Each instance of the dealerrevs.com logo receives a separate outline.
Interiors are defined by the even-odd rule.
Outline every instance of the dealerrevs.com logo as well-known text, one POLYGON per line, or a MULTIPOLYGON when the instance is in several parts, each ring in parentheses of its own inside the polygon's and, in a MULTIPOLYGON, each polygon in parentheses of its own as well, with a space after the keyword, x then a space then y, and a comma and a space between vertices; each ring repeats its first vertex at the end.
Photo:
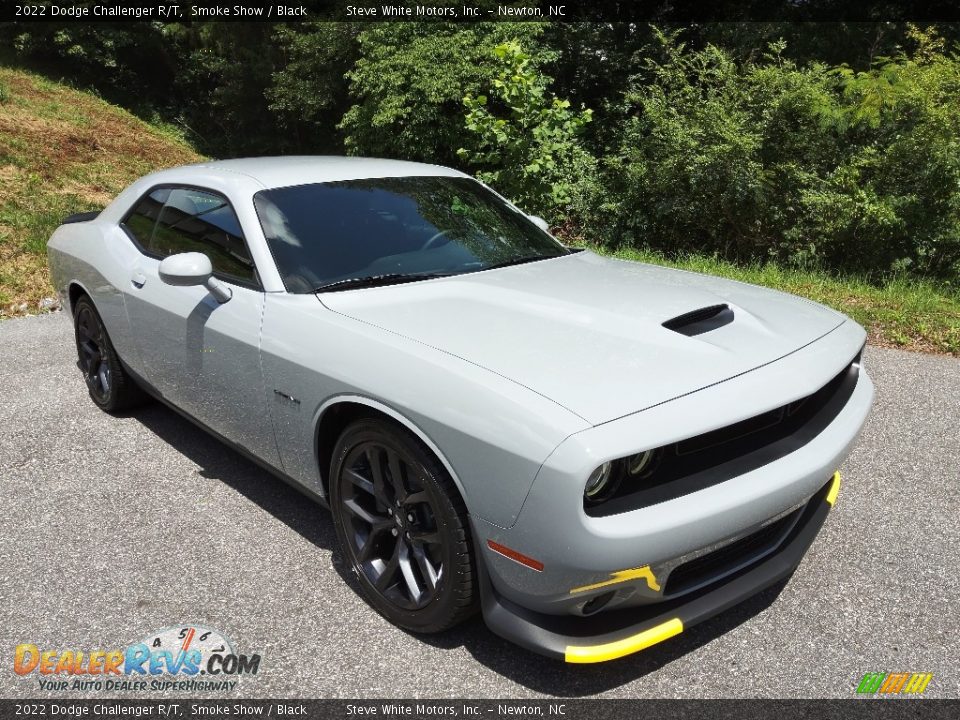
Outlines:
POLYGON ((240 677, 258 674, 261 660, 260 654, 241 654, 236 652, 231 641, 218 631, 198 626, 169 627, 150 634, 141 641, 122 648, 104 650, 48 649, 27 642, 15 647, 13 669, 17 675, 37 678, 41 690, 64 691, 229 691, 235 688, 240 677))

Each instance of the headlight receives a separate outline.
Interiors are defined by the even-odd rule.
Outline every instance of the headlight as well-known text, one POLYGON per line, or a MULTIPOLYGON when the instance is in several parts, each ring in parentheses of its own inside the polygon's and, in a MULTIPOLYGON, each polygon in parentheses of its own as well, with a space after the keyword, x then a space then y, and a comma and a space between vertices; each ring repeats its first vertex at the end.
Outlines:
POLYGON ((649 476, 655 469, 663 452, 659 449, 652 449, 628 457, 624 460, 629 476, 636 478, 649 476))
POLYGON ((614 482, 613 471, 613 466, 611 462, 605 462, 591 473, 586 483, 584 491, 584 495, 587 501, 592 502, 598 502, 610 494, 615 490, 618 483, 614 482))
POLYGON ((628 491, 642 487, 643 481, 654 475, 657 471, 664 453, 662 448, 655 448, 611 461, 605 462, 598 467, 589 475, 584 488, 584 501, 586 505, 595 505, 606 501, 619 494, 621 490, 628 491))

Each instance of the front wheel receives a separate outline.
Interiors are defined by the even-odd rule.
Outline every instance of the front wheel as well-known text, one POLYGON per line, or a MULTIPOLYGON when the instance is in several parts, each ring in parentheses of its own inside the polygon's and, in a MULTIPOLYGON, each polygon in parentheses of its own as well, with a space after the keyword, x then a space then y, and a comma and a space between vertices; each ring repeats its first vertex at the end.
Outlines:
POLYGON ((371 419, 358 421, 345 430, 338 441, 331 464, 330 491, 334 521, 341 547, 357 576, 367 601, 381 614, 396 625, 417 632, 440 632, 460 622, 475 611, 475 565, 464 503, 452 479, 435 457, 411 433, 389 422, 371 419))

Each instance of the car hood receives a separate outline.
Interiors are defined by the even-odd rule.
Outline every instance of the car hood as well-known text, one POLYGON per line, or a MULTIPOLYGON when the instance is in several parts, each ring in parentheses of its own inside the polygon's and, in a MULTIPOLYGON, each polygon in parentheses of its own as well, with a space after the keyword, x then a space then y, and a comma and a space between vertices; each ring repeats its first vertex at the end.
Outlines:
POLYGON ((590 423, 597 424, 630 414, 725 380, 781 358, 830 332, 845 321, 845 317, 823 306, 788 294, 724 279, 650 265, 607 258, 585 251, 549 260, 417 283, 321 294, 318 298, 333 311, 428 345, 492 371, 558 403, 590 423), (690 336, 662 326, 664 322, 705 307, 728 304, 734 319, 723 326, 690 336))

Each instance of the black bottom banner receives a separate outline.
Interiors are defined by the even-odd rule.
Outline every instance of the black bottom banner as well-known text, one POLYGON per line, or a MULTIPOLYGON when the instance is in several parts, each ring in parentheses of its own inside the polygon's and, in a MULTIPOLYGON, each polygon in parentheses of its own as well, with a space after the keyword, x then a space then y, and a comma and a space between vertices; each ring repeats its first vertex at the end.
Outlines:
POLYGON ((0 700, 0 718, 174 718, 181 720, 224 717, 311 718, 388 718, 392 719, 553 717, 557 720, 651 718, 662 720, 705 718, 720 720, 835 718, 839 720, 955 718, 960 717, 960 700, 921 699, 821 700, 538 700, 260 700, 64 700, 0 700))

